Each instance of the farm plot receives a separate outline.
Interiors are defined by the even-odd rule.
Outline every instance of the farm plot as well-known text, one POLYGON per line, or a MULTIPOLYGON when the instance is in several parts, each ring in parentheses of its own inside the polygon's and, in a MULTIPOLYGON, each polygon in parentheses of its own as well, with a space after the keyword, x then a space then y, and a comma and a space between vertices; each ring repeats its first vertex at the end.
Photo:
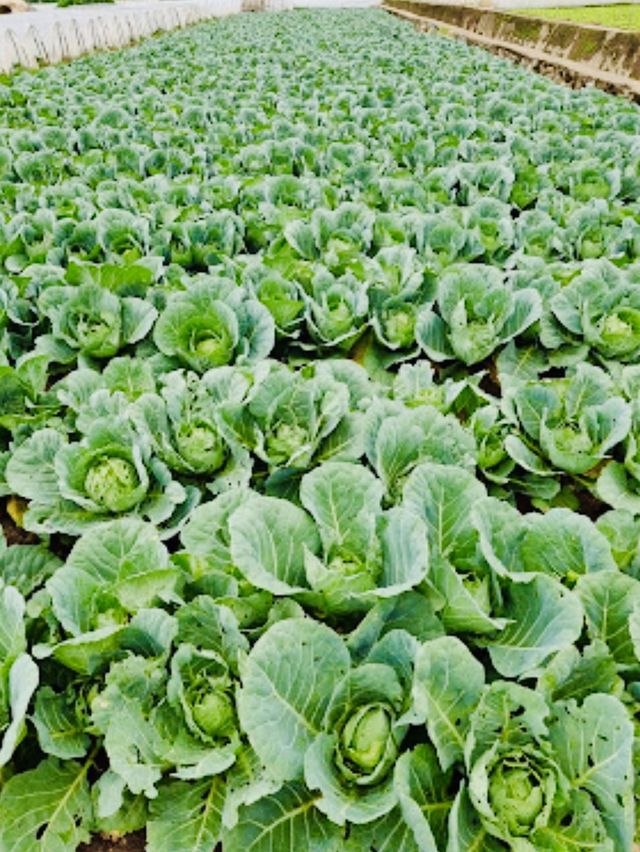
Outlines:
POLYGON ((640 30, 640 6, 632 4, 622 4, 618 5, 565 7, 523 10, 523 14, 552 20, 573 21, 579 23, 584 23, 628 30, 640 30))
POLYGON ((235 852, 337 850, 630 850, 636 829, 634 802, 640 689, 640 110, 595 90, 572 92, 479 50, 439 37, 423 37, 379 11, 317 11, 235 18, 150 41, 141 47, 5 79, 0 86, 0 429, 4 540, 0 555, 0 851, 73 850, 97 833, 123 834, 144 829, 150 852, 235 852))

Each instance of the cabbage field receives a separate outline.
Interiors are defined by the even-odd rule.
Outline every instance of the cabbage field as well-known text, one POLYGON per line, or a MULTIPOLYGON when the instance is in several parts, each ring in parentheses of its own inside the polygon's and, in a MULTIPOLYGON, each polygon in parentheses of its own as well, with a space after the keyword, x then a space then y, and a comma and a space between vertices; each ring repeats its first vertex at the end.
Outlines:
POLYGON ((0 545, 0 852, 66 852, 99 835, 144 831, 149 852, 270 852, 566 852, 629 852, 635 840, 640 752, 640 112, 633 104, 592 89, 571 91, 487 53, 440 36, 424 36, 380 11, 316 11, 234 17, 147 41, 139 47, 5 78, 0 83, 0 481, 4 536, 0 545))

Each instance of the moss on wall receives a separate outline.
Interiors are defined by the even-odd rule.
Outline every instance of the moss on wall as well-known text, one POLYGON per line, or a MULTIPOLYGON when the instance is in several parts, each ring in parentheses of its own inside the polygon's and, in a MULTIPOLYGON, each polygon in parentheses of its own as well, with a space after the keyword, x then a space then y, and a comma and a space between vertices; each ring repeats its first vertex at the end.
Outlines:
POLYGON ((431 2, 417 2, 413 0, 383 0, 388 6, 410 11, 414 14, 420 15, 505 42, 509 42, 537 49, 548 54, 564 57, 577 62, 594 62, 595 66, 635 79, 640 79, 640 33, 614 31, 562 21, 551 21, 531 16, 469 6, 454 6, 431 2))
POLYGON ((538 42, 543 26, 543 22, 532 18, 523 18, 519 20, 514 20, 513 25, 513 31, 515 36, 519 39, 529 42, 538 42))
POLYGON ((591 59, 600 49, 606 40, 606 34, 596 30, 590 30, 584 27, 581 32, 577 33, 574 43, 569 55, 569 58, 576 61, 583 61, 591 59))

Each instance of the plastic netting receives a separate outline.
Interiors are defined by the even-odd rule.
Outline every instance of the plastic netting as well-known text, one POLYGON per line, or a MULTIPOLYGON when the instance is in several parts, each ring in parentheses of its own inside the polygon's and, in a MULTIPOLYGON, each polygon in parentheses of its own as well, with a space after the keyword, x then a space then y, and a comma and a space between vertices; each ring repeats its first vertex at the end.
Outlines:
MULTIPOLYGON (((7 72, 17 66, 32 68, 73 58, 100 49, 121 47, 158 32, 172 30, 209 18, 241 12, 241 0, 209 0, 209 2, 177 3, 125 4, 108 7, 80 7, 73 9, 56 9, 22 14, 0 24, 0 72, 7 72)), ((278 3, 290 0, 272 0, 278 3)))

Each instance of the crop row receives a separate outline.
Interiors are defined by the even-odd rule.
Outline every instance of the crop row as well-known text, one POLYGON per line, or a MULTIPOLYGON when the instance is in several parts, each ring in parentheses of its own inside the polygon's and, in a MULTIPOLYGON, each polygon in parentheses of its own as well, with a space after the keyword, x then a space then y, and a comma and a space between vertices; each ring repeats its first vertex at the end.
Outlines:
POLYGON ((6 539, 0 548, 0 851, 74 850, 96 832, 123 834, 145 828, 149 852, 300 850, 406 852, 591 849, 629 852, 634 837, 640 696, 640 110, 595 90, 570 91, 465 44, 418 34, 379 11, 319 11, 237 17, 62 66, 14 75, 0 84, 0 481, 6 539))

